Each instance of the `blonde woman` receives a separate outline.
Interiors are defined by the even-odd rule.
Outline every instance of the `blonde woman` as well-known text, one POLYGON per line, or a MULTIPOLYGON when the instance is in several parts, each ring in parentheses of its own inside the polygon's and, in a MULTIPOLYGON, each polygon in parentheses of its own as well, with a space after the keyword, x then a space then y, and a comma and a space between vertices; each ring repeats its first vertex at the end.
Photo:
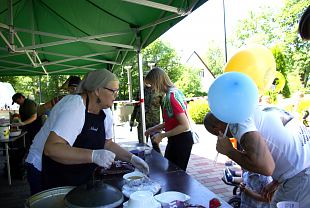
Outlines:
POLYGON ((145 134, 146 136, 153 135, 151 139, 155 142, 159 144, 163 138, 168 137, 168 143, 165 152, 165 157, 185 171, 187 167, 190 156, 193 143, 193 139, 191 134, 189 121, 186 113, 187 105, 185 97, 181 91, 174 86, 166 72, 160 68, 155 67, 148 73, 145 79, 145 83, 150 85, 155 92, 165 94, 162 105, 163 107, 163 123, 152 127, 146 130, 145 134), (155 132, 161 132, 154 135, 152 134, 155 132), (160 131, 164 130, 164 132, 160 131))

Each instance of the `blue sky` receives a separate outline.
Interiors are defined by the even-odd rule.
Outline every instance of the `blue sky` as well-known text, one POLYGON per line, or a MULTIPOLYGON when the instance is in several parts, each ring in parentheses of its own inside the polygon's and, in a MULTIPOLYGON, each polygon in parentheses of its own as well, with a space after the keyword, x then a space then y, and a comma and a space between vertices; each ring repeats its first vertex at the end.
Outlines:
MULTIPOLYGON (((162 40, 169 43, 173 48, 175 48, 183 60, 188 58, 188 57, 194 50, 203 55, 207 50, 209 41, 215 41, 224 48, 224 37, 223 14, 223 7, 222 0, 210 0, 198 9, 168 31, 159 38, 162 40)), ((226 16, 226 22, 227 38, 232 33, 237 24, 238 20, 245 18, 249 11, 257 9, 260 5, 269 5, 277 7, 277 6, 281 5, 282 0, 225 0, 226 16)))

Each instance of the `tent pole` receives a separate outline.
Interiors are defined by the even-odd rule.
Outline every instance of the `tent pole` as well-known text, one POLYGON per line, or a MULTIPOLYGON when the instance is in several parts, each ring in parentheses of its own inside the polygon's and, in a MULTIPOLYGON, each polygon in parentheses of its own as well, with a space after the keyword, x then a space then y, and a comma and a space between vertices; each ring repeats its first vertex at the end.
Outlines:
POLYGON ((40 74, 39 79, 39 102, 41 106, 42 100, 42 85, 41 80, 42 76, 40 74))
POLYGON ((128 90, 130 104, 132 101, 132 87, 131 74, 131 70, 132 66, 127 66, 123 67, 127 70, 127 77, 128 81, 127 86, 128 84, 128 90))
POLYGON ((225 9, 225 0, 222 1, 223 7, 223 18, 224 34, 224 41, 225 57, 225 63, 227 63, 227 40, 226 35, 227 37, 226 26, 226 17, 225 12, 226 14, 225 9))
MULTIPOLYGON (((31 13, 32 27, 33 32, 35 29, 35 25, 34 10, 34 4, 33 0, 31 1, 32 11, 31 13)), ((32 38, 32 44, 34 47, 35 43, 35 34, 33 33, 31 34, 32 38)), ((36 63, 36 57, 35 53, 37 53, 33 50, 32 54, 32 58, 35 63, 36 63)), ((41 103, 41 98, 40 101, 41 103)))
POLYGON ((141 116, 142 128, 143 136, 142 134, 143 139, 143 143, 146 144, 146 138, 144 134, 145 130, 146 132, 145 117, 145 111, 144 94, 144 82, 143 77, 142 60, 142 56, 140 48, 137 52, 138 63, 139 77, 140 95, 140 108, 141 116))
POLYGON ((164 4, 154 2, 150 1, 142 0, 122 0, 124 1, 145 6, 154 8, 159 9, 165 11, 172 12, 178 14, 182 14, 187 13, 181 8, 179 8, 164 4))

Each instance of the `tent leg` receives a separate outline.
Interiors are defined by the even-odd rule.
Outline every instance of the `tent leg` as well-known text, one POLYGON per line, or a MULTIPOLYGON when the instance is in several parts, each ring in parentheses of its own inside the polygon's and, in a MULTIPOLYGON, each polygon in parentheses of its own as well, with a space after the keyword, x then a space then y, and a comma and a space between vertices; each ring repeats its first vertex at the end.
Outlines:
POLYGON ((145 130, 146 132, 145 117, 145 111, 144 94, 144 82, 143 77, 142 60, 142 55, 140 50, 138 50, 137 53, 138 63, 139 77, 140 95, 140 106, 141 118, 143 134, 143 143, 146 144, 146 138, 144 134, 145 130))

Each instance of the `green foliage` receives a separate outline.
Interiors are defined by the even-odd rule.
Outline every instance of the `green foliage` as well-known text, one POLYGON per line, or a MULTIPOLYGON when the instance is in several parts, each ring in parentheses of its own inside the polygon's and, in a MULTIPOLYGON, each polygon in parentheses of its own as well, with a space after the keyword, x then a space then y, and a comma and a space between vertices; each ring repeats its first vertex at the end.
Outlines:
POLYGON ((298 71, 299 76, 302 81, 303 87, 308 87, 308 82, 310 70, 310 63, 309 54, 310 42, 302 40, 297 33, 298 23, 301 16, 303 12, 309 4, 309 0, 286 0, 285 5, 278 16, 277 21, 281 27, 284 37, 282 44, 285 48, 284 48, 287 58, 287 67, 290 72, 294 72, 298 71))
POLYGON ((211 71, 214 75, 216 77, 222 74, 223 72, 224 63, 225 63, 223 51, 214 41, 212 41, 208 43, 208 47, 209 45, 207 52, 202 58, 207 65, 207 66, 211 71))
POLYGON ((309 54, 310 42, 301 40, 301 39, 297 33, 298 23, 301 15, 309 4, 309 0, 285 0, 283 6, 279 5, 273 8, 269 7, 262 7, 250 12, 247 18, 239 21, 237 29, 233 38, 229 41, 234 47, 239 48, 249 43, 258 43, 270 47, 275 46, 273 52, 276 59, 277 66, 277 70, 281 72, 285 77, 287 82, 282 92, 285 97, 290 97, 295 91, 299 90, 303 87, 308 87, 308 82, 310 71, 310 63, 309 54), (298 80, 301 80, 301 86, 298 80))
MULTIPOLYGON (((169 44, 165 43, 160 40, 156 40, 156 41, 149 45, 147 48, 143 49, 142 54, 144 62, 142 64, 143 72, 145 73, 150 70, 150 66, 147 64, 153 63, 165 70, 173 83, 175 83, 183 92, 187 97, 197 96, 202 95, 201 88, 200 79, 198 76, 198 72, 190 69, 182 65, 180 61, 180 58, 175 50, 169 46, 169 44)), ((127 61, 124 65, 131 65, 132 67, 131 71, 133 95, 138 95, 139 91, 139 82, 138 65, 135 56, 131 60, 127 61)), ((118 99, 123 100, 127 100, 128 96, 127 73, 125 69, 121 69, 122 71, 118 72, 114 72, 118 75, 120 82, 120 91, 118 99)))
POLYGON ((289 79, 288 85, 291 92, 293 94, 298 91, 303 91, 303 88, 302 83, 300 79, 300 75, 299 75, 298 71, 293 71, 288 74, 288 81, 289 79))
POLYGON ((277 104, 278 100, 277 100, 278 98, 277 97, 278 93, 272 90, 269 90, 265 92, 264 95, 268 97, 266 98, 269 98, 269 103, 272 104, 277 104))
POLYGON ((172 82, 176 82, 179 78, 182 73, 182 69, 180 61, 180 57, 178 56, 176 51, 167 43, 162 42, 161 40, 157 40, 151 44, 142 51, 144 60, 146 60, 146 64, 147 66, 148 62, 152 62, 156 64, 156 66, 163 68, 167 73, 172 81, 172 82))
POLYGON ((245 19, 239 21, 235 33, 235 39, 228 41, 238 48, 239 48, 247 44, 254 43, 260 44, 264 45, 268 47, 278 42, 278 40, 281 41, 281 31, 278 24, 275 22, 276 16, 275 8, 272 8, 267 6, 267 7, 256 8, 255 11, 250 11, 245 19))
POLYGON ((175 84, 184 94, 187 98, 192 97, 199 95, 203 95, 202 89, 201 86, 201 79, 198 74, 198 70, 193 69, 189 68, 183 67, 183 72, 179 79, 175 84))
POLYGON ((284 54, 283 53, 283 49, 278 45, 272 48, 272 52, 274 56, 276 63, 276 70, 278 71, 284 76, 285 80, 285 85, 282 91, 283 96, 286 98, 290 97, 291 95, 290 89, 289 89, 287 76, 286 67, 286 58, 284 54))
POLYGON ((206 99, 200 99, 192 101, 188 104, 188 111, 193 121, 197 124, 203 124, 203 121, 205 116, 210 110, 208 103, 206 99))
MULTIPOLYGON (((156 40, 147 47, 141 51, 144 63, 142 63, 143 74, 147 73, 150 69, 149 63, 152 63, 159 67, 163 68, 168 74, 172 82, 176 82, 181 75, 182 71, 180 62, 180 58, 177 54, 176 51, 167 44, 159 40, 156 40)), ((124 66, 128 65, 132 66, 131 73, 132 87, 133 91, 133 95, 138 95, 139 91, 139 78, 138 69, 137 56, 134 56, 129 60, 124 63, 124 66)), ((121 71, 115 71, 119 78, 120 84, 120 92, 118 98, 120 100, 128 100, 128 90, 127 71, 123 67, 117 70, 121 71)))
POLYGON ((60 88, 61 86, 69 76, 65 75, 53 75, 49 76, 20 76, 4 77, 0 77, 0 81, 3 82, 9 82, 12 86, 16 92, 20 92, 22 93, 27 97, 35 98, 34 99, 38 104, 40 101, 39 88, 40 88, 39 84, 41 78, 41 98, 42 98, 41 102, 46 102, 57 96, 61 94, 60 88))

